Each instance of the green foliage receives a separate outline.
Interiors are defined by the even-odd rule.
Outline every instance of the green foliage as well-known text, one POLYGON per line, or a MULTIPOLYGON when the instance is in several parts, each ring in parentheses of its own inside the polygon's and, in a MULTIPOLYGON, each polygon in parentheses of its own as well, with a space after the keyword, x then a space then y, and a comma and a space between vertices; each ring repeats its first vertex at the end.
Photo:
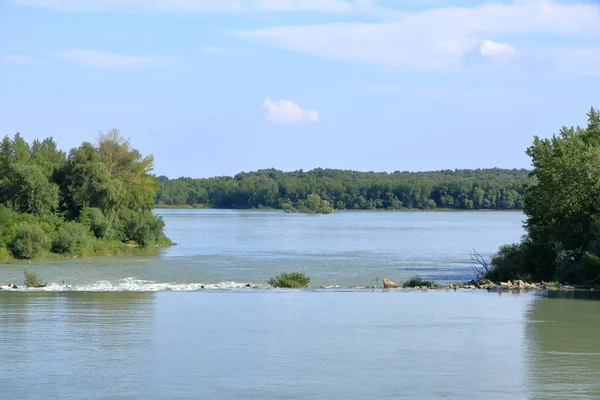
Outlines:
POLYGON ((38 288, 45 287, 47 286, 47 282, 43 281, 40 275, 34 271, 30 271, 26 269, 24 272, 24 282, 25 286, 29 288, 29 287, 38 288))
POLYGON ((502 246, 496 255, 492 257, 491 263, 491 267, 485 277, 493 282, 496 282, 520 279, 526 281, 531 281, 532 274, 528 267, 531 263, 532 259, 535 255, 532 245, 528 240, 521 243, 502 246))
POLYGON ((147 247, 156 243, 164 236, 163 232, 165 225, 164 221, 161 216, 156 216, 150 212, 145 212, 130 219, 125 225, 124 231, 126 240, 132 240, 142 247, 147 247))
POLYGON ((291 273, 283 273, 277 276, 273 277, 269 279, 268 284, 273 287, 284 288, 306 288, 310 281, 310 277, 300 272, 293 272, 291 273))
POLYGON ((600 113, 593 108, 588 114, 588 127, 563 127, 558 134, 546 139, 535 137, 533 143, 527 150, 533 165, 533 183, 526 191, 524 199, 524 211, 527 216, 526 228, 528 233, 520 244, 503 247, 492 261, 493 269, 489 275, 490 279, 517 276, 523 279, 584 283, 600 279, 599 263, 600 247, 598 239, 600 235, 600 176, 600 113))
POLYGON ((523 205, 523 195, 526 185, 532 182, 527 170, 482 169, 474 170, 449 170, 430 172, 406 172, 382 173, 349 171, 318 168, 311 171, 284 172, 273 169, 238 174, 234 177, 217 177, 206 179, 179 178, 170 180, 162 175, 159 179, 156 201, 157 206, 210 206, 218 208, 255 208, 264 207, 284 210, 288 212, 314 212, 316 196, 330 205, 322 207, 322 211, 330 212, 332 205, 337 209, 431 209, 438 208, 461 209, 521 209, 523 205))
POLYGON ((30 259, 40 255, 44 250, 48 250, 50 245, 50 239, 39 225, 35 223, 21 223, 18 227, 11 243, 9 244, 11 252, 15 258, 26 259, 30 259))
POLYGON ((428 281, 423 279, 419 276, 418 275, 410 278, 408 281, 404 282, 402 286, 405 288, 426 287, 431 287, 435 286, 436 283, 433 281, 428 281))
POLYGON ((64 255, 106 254, 126 252, 133 247, 130 242, 134 241, 142 247, 171 243, 164 235, 164 221, 152 214, 156 192, 157 179, 150 174, 153 166, 153 156, 144 157, 114 128, 99 136, 96 144, 85 142, 80 146, 71 150, 68 157, 58 149, 52 138, 36 140, 30 145, 17 133, 12 139, 7 136, 0 142, 0 257, 4 259, 7 250, 16 258, 31 258, 52 253, 64 255))
POLYGON ((77 254, 81 252, 89 241, 88 230, 85 226, 77 222, 68 222, 59 228, 56 237, 52 243, 52 251, 61 254, 77 254))
POLYGON ((0 201, 12 207, 15 211, 39 215, 47 215, 53 212, 58 207, 59 193, 57 185, 49 181, 41 168, 36 165, 20 164, 15 164, 10 166, 7 174, 4 180, 0 186, 0 201))
POLYGON ((109 229, 109 222, 105 216, 99 208, 89 207, 85 206, 81 211, 79 216, 78 221, 90 231, 95 237, 100 239, 108 237, 109 229))
POLYGON ((306 200, 299 200, 299 211, 305 213, 310 213, 329 214, 334 212, 333 208, 332 208, 327 200, 323 200, 318 194, 309 194, 306 200))

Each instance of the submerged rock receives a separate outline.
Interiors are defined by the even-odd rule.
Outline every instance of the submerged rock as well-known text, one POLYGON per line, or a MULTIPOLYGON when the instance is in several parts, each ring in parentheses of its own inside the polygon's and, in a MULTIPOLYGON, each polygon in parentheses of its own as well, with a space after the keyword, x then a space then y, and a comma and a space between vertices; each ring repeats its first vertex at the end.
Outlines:
POLYGON ((383 280, 383 287, 386 288, 398 288, 399 286, 399 285, 385 278, 383 280))

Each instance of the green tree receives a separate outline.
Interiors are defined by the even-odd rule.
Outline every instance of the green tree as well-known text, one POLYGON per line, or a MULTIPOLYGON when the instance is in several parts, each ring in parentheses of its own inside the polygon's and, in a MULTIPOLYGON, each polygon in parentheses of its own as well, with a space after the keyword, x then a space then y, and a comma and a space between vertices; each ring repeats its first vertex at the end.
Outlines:
POLYGON ((38 215, 50 215, 58 206, 58 201, 59 197, 57 185, 49 181, 41 168, 36 165, 18 164, 11 164, 7 177, 0 185, 0 201, 8 205, 18 212, 27 213, 38 215))
MULTIPOLYGON (((518 270, 536 279, 550 280, 557 279, 575 282, 585 282, 598 278, 594 264, 600 249, 595 244, 599 236, 600 216, 600 134, 600 115, 593 107, 588 114, 588 127, 563 127, 558 134, 546 140, 535 136, 532 145, 526 150, 533 163, 532 183, 525 193, 524 204, 524 211, 527 217, 526 225, 527 236, 520 245, 505 248, 493 261, 494 266, 503 271, 518 270)), ((510 193, 510 198, 514 198, 514 193, 510 193)))

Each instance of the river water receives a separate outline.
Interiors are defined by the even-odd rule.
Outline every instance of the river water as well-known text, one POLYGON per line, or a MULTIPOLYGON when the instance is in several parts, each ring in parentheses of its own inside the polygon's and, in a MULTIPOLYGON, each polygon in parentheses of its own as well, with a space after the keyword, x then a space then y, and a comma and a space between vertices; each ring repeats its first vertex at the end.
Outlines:
MULTIPOLYGON (((469 252, 473 248, 484 254, 492 254, 500 244, 518 241, 522 233, 520 212, 344 212, 326 216, 293 215, 260 211, 162 210, 169 234, 179 245, 150 256, 35 262, 30 266, 53 284, 42 291, 0 289, 0 376, 2 399, 202 399, 510 399, 600 399, 600 298, 597 293, 501 294, 478 291, 387 291, 365 288, 384 277, 400 281, 416 274, 443 282, 470 278, 469 252), (266 280, 277 272, 301 270, 312 276, 311 288, 304 290, 275 290, 264 286, 266 280), (59 284, 64 279, 72 286, 66 289, 59 284), (258 288, 244 288, 246 282, 258 288)), ((22 282, 23 265, 0 265, 0 280, 22 282)))

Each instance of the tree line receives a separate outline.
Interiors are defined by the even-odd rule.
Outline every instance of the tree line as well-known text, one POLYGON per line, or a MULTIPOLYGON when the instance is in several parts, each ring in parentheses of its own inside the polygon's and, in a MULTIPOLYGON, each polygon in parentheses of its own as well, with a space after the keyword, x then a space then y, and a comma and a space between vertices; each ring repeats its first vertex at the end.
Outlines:
POLYGON ((96 143, 85 142, 67 154, 59 149, 52 138, 34 141, 30 144, 18 133, 11 138, 7 135, 0 143, 0 259, 17 258, 31 258, 53 254, 70 255, 103 254, 121 252, 133 247, 146 247, 158 243, 170 243, 163 233, 164 221, 152 213, 156 196, 157 178, 151 174, 153 167, 153 156, 144 157, 114 129, 99 136, 96 143))
POLYGON ((527 169, 501 169, 447 170, 428 172, 359 172, 355 171, 317 168, 310 171, 283 172, 275 169, 266 169, 253 172, 242 172, 232 177, 227 176, 197 179, 185 177, 172 179, 160 175, 156 199, 156 206, 187 207, 206 207, 240 209, 255 208, 268 208, 290 210, 305 209, 321 201, 327 202, 311 208, 318 209, 387 209, 393 210, 410 209, 432 209, 437 208, 470 210, 474 209, 511 210, 523 208, 525 188, 532 182, 527 169))

